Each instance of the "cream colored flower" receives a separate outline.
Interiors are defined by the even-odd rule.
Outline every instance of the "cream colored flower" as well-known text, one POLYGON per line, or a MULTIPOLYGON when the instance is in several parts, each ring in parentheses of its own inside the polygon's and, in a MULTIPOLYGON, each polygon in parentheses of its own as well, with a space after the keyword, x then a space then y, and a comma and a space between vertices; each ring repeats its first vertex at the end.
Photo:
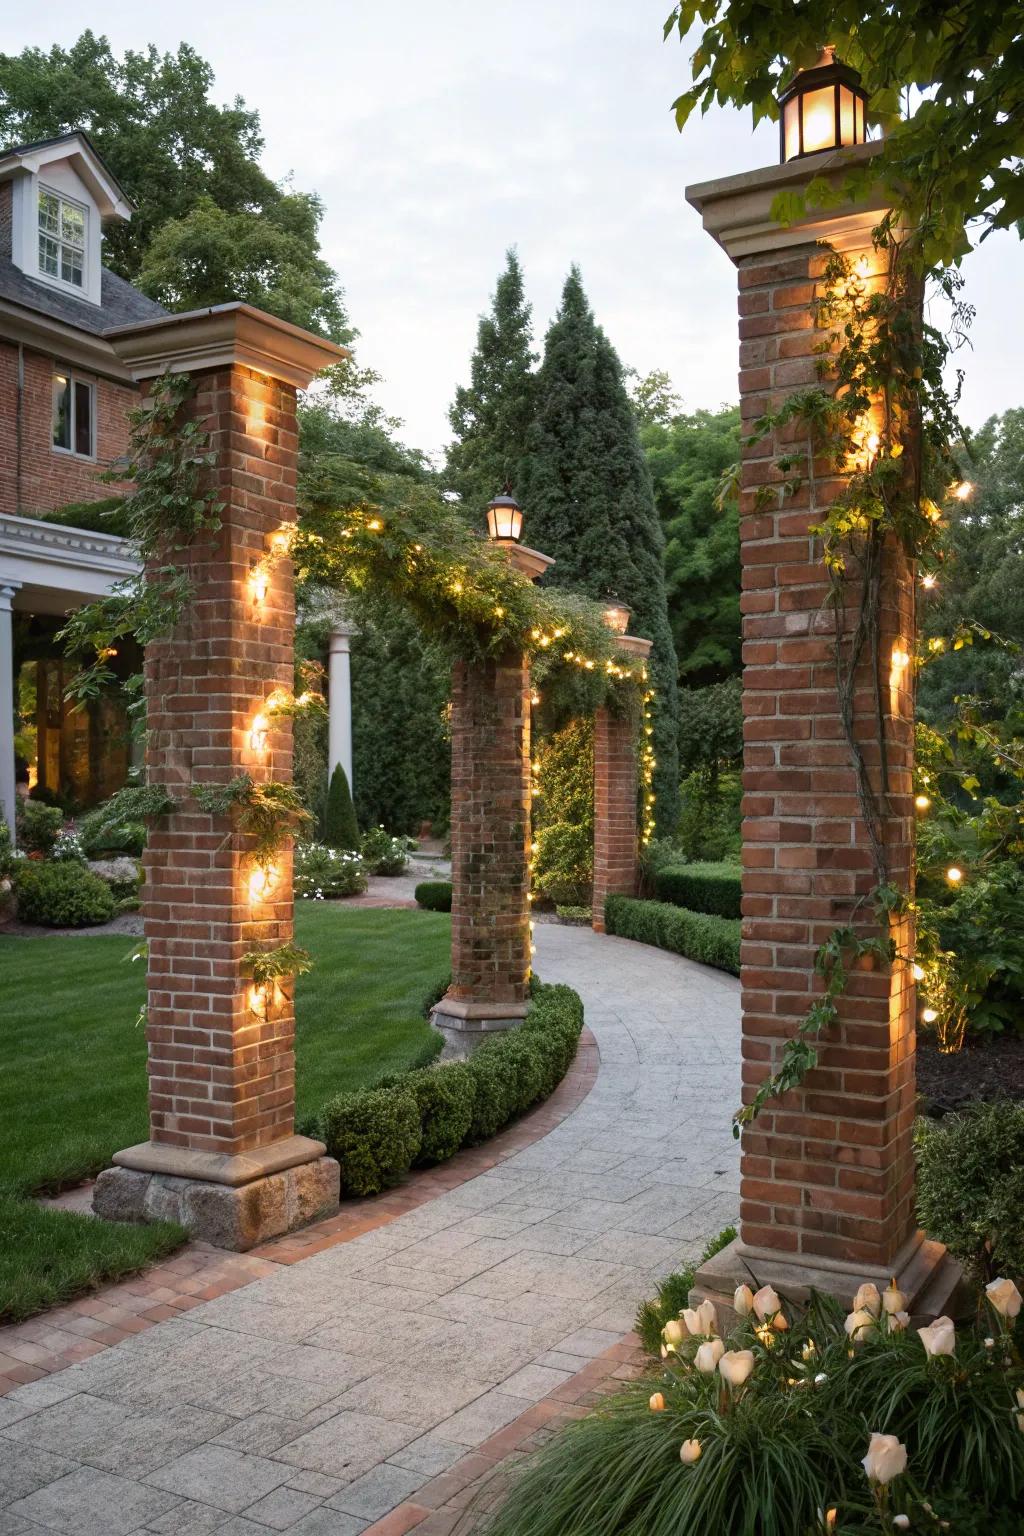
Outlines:
POLYGON ((801 1352, 802 1358, 805 1362, 809 1361, 816 1353, 816 1346, 813 1340, 809 1340, 804 1345, 801 1352))
POLYGON ((714 1303, 706 1299, 696 1308, 686 1308, 681 1315, 691 1336, 707 1336, 717 1332, 717 1315, 714 1303))
POLYGON ((784 1313, 780 1309, 771 1320, 771 1325, 773 1329, 780 1332, 788 1330, 790 1325, 784 1313))
POLYGON ((651 1412, 660 1412, 665 1411, 666 1405, 664 1395, 660 1392, 656 1392, 649 1398, 649 1408, 651 1412))
POLYGON ((953 1355, 955 1348, 955 1325, 948 1316, 940 1316, 928 1327, 919 1329, 918 1336, 928 1357, 949 1356, 953 1355))
POLYGON ((698 1348, 694 1359, 694 1363, 699 1372, 710 1374, 714 1372, 725 1350, 725 1346, 721 1339, 715 1338, 702 1343, 698 1348))
POLYGON ((1022 1297, 1017 1287, 1011 1280, 1004 1278, 997 1278, 986 1285, 986 1296, 989 1302, 999 1314, 1009 1319, 1015 1319, 1021 1311, 1022 1297))
POLYGON ((734 1388, 742 1386, 750 1376, 755 1366, 755 1356, 751 1350, 732 1350, 724 1353, 719 1360, 718 1367, 720 1373, 729 1386, 734 1388))
POLYGON ((873 1335, 876 1330, 876 1316, 866 1309, 860 1309, 851 1312, 846 1318, 844 1326, 847 1336, 856 1342, 860 1342, 873 1335))
POLYGON ((736 1287, 734 1294, 733 1303, 734 1310, 739 1317, 747 1317, 754 1307, 754 1296, 750 1286, 744 1283, 736 1287))
POLYGON ((862 1464, 869 1481, 886 1486, 891 1480, 905 1471, 907 1464, 907 1449, 896 1436, 873 1432, 870 1437, 868 1452, 864 1458, 862 1464))
POLYGON ((904 1310, 900 1310, 888 1314, 888 1327, 891 1332, 905 1331, 910 1323, 910 1314, 904 1310))
POLYGON ((1017 1405, 1024 1410, 1024 1389, 1018 1388, 1015 1393, 1017 1405))
POLYGON ((866 1282, 860 1286, 853 1300, 852 1309, 855 1312, 863 1310, 869 1311, 876 1320, 880 1315, 882 1308, 882 1300, 877 1286, 871 1282, 866 1282))
POLYGON ((681 1320, 673 1319, 664 1325, 662 1332, 662 1337, 666 1346, 670 1348, 676 1348, 686 1340, 689 1335, 686 1325, 681 1320))
POLYGON ((753 1307, 757 1316, 762 1322, 771 1318, 781 1310, 781 1301, 776 1291, 769 1285, 764 1285, 753 1295, 753 1307))
POLYGON ((907 1297, 896 1285, 894 1277, 887 1288, 882 1292, 881 1297, 882 1308, 887 1314, 892 1315, 905 1310, 907 1302, 907 1297))
POLYGON ((905 1514, 897 1514, 893 1519, 893 1527, 898 1530, 906 1530, 910 1529, 910 1518, 905 1514))
POLYGON ((682 1444, 680 1450, 680 1460, 687 1465, 695 1463, 700 1457, 702 1453, 702 1448, 698 1439, 687 1439, 682 1444))

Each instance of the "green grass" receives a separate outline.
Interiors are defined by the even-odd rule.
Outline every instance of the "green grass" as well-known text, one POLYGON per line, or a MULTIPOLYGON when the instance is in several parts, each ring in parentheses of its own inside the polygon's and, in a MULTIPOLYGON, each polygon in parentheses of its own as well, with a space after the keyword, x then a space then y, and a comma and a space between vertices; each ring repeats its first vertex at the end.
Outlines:
MULTIPOLYGON (((144 964, 128 960, 139 941, 122 936, 87 937, 0 938, 0 995, 3 999, 0 1166, 0 1320, 22 1317, 98 1283, 137 1269, 181 1243, 182 1231, 170 1225, 116 1226, 24 1204, 25 1195, 61 1190, 107 1167, 114 1151, 147 1138, 144 1028, 135 1023, 144 995, 144 964)), ((450 919, 439 914, 349 908, 322 903, 298 905, 296 940, 312 952, 316 968, 296 983, 298 1116, 313 1114, 331 1094, 368 1084, 383 1074, 430 1061, 441 1043, 422 1014, 422 1000, 448 969, 450 919)))

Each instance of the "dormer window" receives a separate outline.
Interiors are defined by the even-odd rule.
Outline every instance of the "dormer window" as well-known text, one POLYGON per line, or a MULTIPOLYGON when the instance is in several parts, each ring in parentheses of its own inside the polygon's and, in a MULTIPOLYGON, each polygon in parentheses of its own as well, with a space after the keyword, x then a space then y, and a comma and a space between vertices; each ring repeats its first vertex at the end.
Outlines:
POLYGON ((38 247, 39 269, 41 275, 81 290, 85 285, 87 222, 88 212, 86 207, 40 185, 38 197, 38 247))

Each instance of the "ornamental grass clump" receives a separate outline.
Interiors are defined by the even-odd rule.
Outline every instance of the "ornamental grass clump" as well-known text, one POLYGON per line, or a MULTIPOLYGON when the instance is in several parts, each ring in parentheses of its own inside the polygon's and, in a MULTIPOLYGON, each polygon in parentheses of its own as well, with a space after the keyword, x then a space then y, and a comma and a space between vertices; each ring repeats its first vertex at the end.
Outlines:
POLYGON ((584 1419, 567 1425, 518 1469, 502 1506, 477 1529, 494 1536, 844 1536, 905 1530, 1008 1533, 1024 1531, 1024 1365, 1020 1291, 1002 1277, 986 1292, 976 1326, 960 1329, 943 1317, 918 1334, 910 1327, 904 1298, 894 1281, 882 1292, 871 1282, 860 1288, 847 1315, 833 1300, 814 1294, 804 1310, 793 1309, 771 1286, 737 1288, 733 1303, 739 1324, 723 1338, 713 1303, 685 1308, 662 1328, 660 1369, 629 1384, 584 1419))

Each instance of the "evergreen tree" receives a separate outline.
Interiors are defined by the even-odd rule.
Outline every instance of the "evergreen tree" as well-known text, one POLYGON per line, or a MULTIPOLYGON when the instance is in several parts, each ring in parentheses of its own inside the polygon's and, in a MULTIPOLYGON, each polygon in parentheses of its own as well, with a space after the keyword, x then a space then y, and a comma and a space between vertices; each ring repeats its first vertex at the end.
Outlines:
POLYGON ((332 773, 328 792, 325 817, 324 838, 328 846, 337 850, 358 851, 360 844, 359 831, 347 776, 342 764, 338 762, 332 773))
POLYGON ((525 301, 522 272, 514 249, 510 249, 494 294, 490 314, 480 317, 476 349, 472 357, 470 385, 458 387, 448 418, 456 438, 447 451, 446 486, 458 493, 472 521, 482 523, 485 507, 508 480, 516 487, 533 409, 536 376, 531 371, 537 355, 531 350, 531 306, 525 301))
POLYGON ((560 309, 546 336, 543 362, 537 377, 537 403, 519 488, 529 544, 556 558, 550 581, 599 599, 613 593, 632 607, 631 631, 654 641, 651 668, 655 690, 656 822, 660 835, 673 831, 678 804, 677 663, 666 607, 663 534, 655 507, 651 479, 618 355, 595 320, 574 266, 566 282, 560 309))

